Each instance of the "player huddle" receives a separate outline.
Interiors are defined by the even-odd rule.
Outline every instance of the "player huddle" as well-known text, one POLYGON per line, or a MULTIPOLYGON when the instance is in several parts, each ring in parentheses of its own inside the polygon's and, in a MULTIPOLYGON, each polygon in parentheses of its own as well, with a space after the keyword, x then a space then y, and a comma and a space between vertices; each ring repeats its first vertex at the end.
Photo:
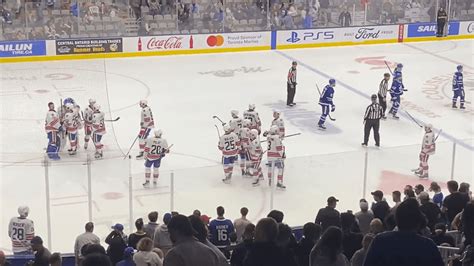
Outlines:
POLYGON ((235 110, 231 111, 231 119, 228 124, 223 123, 224 135, 219 136, 218 148, 222 151, 222 160, 225 178, 222 181, 226 183, 230 183, 232 177, 234 165, 240 158, 240 167, 242 176, 248 176, 254 178, 253 186, 257 186, 264 178, 261 165, 262 159, 265 153, 267 154, 268 178, 270 187, 273 176, 275 167, 278 171, 277 178, 277 187, 282 189, 286 188, 283 184, 283 176, 285 153, 285 148, 282 142, 285 136, 285 127, 278 110, 273 111, 273 119, 270 129, 263 132, 263 136, 267 138, 267 146, 264 152, 262 148, 260 139, 261 127, 261 121, 258 114, 255 110, 255 104, 250 104, 248 109, 243 114, 243 119, 239 116, 239 112, 235 110))

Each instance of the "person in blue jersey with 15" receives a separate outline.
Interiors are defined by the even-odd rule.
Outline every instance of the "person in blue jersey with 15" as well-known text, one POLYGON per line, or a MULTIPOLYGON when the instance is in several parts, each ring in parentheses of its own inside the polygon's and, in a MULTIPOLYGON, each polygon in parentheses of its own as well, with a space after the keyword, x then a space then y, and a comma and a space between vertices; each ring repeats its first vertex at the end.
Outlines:
POLYGON ((460 109, 465 109, 464 104, 465 100, 465 96, 463 80, 463 66, 458 64, 457 69, 458 70, 454 73, 453 80, 453 91, 452 108, 457 108, 456 103, 457 103, 457 99, 459 96, 460 100, 460 109))
POLYGON ((335 112, 335 106, 333 102, 334 92, 334 87, 336 86, 336 82, 335 79, 330 79, 328 85, 326 85, 321 94, 319 101, 319 105, 321 105, 322 109, 322 113, 320 119, 318 123, 319 129, 324 130, 327 128, 324 125, 326 118, 329 114, 329 107, 331 107, 331 112, 335 112))
POLYGON ((393 74, 393 80, 392 85, 390 89, 390 91, 392 106, 389 112, 395 120, 400 118, 397 115, 397 113, 401 103, 401 94, 402 96, 404 91, 407 91, 404 86, 403 83, 402 72, 403 64, 399 63, 396 68, 393 74))

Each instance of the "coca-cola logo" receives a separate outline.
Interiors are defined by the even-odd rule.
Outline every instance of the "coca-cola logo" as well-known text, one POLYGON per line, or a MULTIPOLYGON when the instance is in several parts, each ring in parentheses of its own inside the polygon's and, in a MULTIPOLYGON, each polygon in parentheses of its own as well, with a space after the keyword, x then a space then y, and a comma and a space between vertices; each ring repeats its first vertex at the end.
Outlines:
POLYGON ((184 37, 171 36, 166 39, 160 39, 156 37, 151 38, 147 43, 147 49, 150 50, 171 49, 179 49, 183 48, 183 39, 184 37))
POLYGON ((363 27, 365 28, 359 28, 359 29, 355 36, 355 39, 359 40, 360 39, 366 40, 371 39, 376 39, 379 37, 380 31, 381 30, 375 30, 375 28, 367 28, 363 27))

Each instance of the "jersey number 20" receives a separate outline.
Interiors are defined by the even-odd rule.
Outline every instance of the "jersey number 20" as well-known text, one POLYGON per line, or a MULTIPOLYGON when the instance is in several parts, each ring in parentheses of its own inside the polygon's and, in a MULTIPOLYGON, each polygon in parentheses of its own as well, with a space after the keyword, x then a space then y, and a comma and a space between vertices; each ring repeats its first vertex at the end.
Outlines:
POLYGON ((158 145, 152 145, 150 153, 156 155, 161 154, 162 152, 162 147, 158 145))

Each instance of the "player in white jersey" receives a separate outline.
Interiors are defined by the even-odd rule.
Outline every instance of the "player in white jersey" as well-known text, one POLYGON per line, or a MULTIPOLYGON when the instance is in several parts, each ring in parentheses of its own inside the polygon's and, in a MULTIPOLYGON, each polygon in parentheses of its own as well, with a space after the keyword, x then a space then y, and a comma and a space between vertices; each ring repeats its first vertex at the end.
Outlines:
POLYGON ((162 130, 154 130, 154 137, 148 138, 146 141, 144 150, 145 164, 145 183, 142 185, 146 188, 150 187, 151 169, 153 165, 153 185, 156 187, 159 176, 159 168, 161 164, 161 159, 166 156, 164 155, 169 152, 169 148, 168 144, 166 140, 162 138, 162 130))
POLYGON ((429 156, 434 154, 436 149, 436 146, 434 133, 432 130, 432 126, 431 124, 427 124, 426 126, 425 124, 425 133, 423 137, 421 150, 419 156, 419 167, 416 169, 414 169, 415 174, 419 176, 421 178, 429 178, 428 169, 429 169, 428 162, 429 156))
POLYGON ((277 188, 283 189, 287 188, 283 184, 284 159, 286 158, 285 152, 285 148, 283 145, 279 134, 280 134, 279 128, 277 126, 273 125, 268 132, 267 138, 267 142, 268 146, 267 149, 268 171, 269 185, 271 186, 272 179, 274 172, 274 168, 278 169, 277 182, 277 188))
POLYGON ((54 103, 50 102, 48 104, 49 109, 46 115, 45 122, 45 131, 47 135, 48 141, 48 145, 46 151, 49 159, 55 160, 59 160, 60 158, 58 154, 60 148, 61 142, 59 135, 59 132, 62 131, 62 128, 59 115, 55 110, 54 103))
POLYGON ((255 110, 255 104, 249 104, 249 106, 248 110, 244 111, 243 115, 244 119, 247 119, 251 121, 249 128, 252 129, 257 129, 259 134, 260 134, 261 130, 261 121, 259 117, 259 115, 255 110))
POLYGON ((94 112, 92 116, 92 139, 96 149, 95 156, 96 159, 99 159, 103 157, 103 151, 102 153, 103 144, 101 143, 103 135, 107 132, 106 131, 104 120, 104 114, 100 109, 100 105, 96 104, 93 106, 94 112))
POLYGON ((236 110, 232 110, 231 113, 232 118, 229 122, 230 129, 235 133, 237 134, 239 133, 239 129, 242 128, 243 123, 243 119, 239 117, 239 112, 236 110))
POLYGON ((66 105, 66 114, 65 112, 64 117, 63 126, 65 127, 70 144, 70 149, 68 150, 70 155, 75 155, 77 151, 78 139, 78 129, 82 128, 82 125, 79 114, 79 110, 78 106, 73 106, 73 104, 69 103, 67 104, 66 105))
POLYGON ((259 137, 259 133, 257 129, 252 129, 250 132, 250 142, 248 147, 248 151, 250 162, 250 166, 248 170, 250 176, 256 177, 256 178, 252 184, 255 186, 259 185, 259 181, 264 179, 263 174, 261 166, 261 162, 263 154, 263 151, 261 146, 259 137))
POLYGON ((82 114, 84 122, 84 131, 85 135, 84 140, 84 149, 87 149, 91 134, 92 134, 92 116, 94 112, 93 107, 96 103, 96 99, 89 99, 89 105, 85 108, 83 113, 82 114))
POLYGON ((139 147, 140 151, 138 156, 137 154, 136 158, 138 159, 142 158, 144 155, 145 142, 154 126, 154 122, 153 115, 151 109, 147 104, 148 104, 147 100, 141 100, 139 104, 142 109, 141 114, 140 126, 140 130, 138 135, 139 139, 139 147))
MULTIPOLYGON (((280 111, 276 110, 273 110, 273 117, 274 119, 272 121, 271 126, 276 126, 278 129, 278 135, 280 136, 281 140, 283 140, 285 136, 285 127, 283 119, 280 117, 281 115, 280 111)), ((265 131, 263 135, 267 137, 268 131, 265 131)))
POLYGON ((248 154, 248 146, 250 141, 249 137, 250 133, 249 124, 250 126, 250 120, 246 119, 244 119, 242 124, 242 128, 240 128, 237 134, 238 134, 240 140, 241 148, 240 153, 239 151, 240 159, 240 165, 242 176, 246 176, 246 164, 247 166, 249 161, 248 154))
POLYGON ((232 175, 234 162, 236 161, 241 147, 240 140, 237 134, 233 132, 229 125, 224 125, 225 134, 220 137, 218 144, 218 148, 222 151, 222 160, 224 171, 225 177, 222 181, 226 183, 230 182, 232 175))
POLYGON ((26 206, 20 206, 18 209, 19 217, 14 217, 10 219, 8 230, 8 235, 11 239, 12 243, 12 250, 15 255, 26 255, 33 254, 32 248, 30 243, 34 236, 34 225, 33 221, 27 218, 30 209, 26 206))

